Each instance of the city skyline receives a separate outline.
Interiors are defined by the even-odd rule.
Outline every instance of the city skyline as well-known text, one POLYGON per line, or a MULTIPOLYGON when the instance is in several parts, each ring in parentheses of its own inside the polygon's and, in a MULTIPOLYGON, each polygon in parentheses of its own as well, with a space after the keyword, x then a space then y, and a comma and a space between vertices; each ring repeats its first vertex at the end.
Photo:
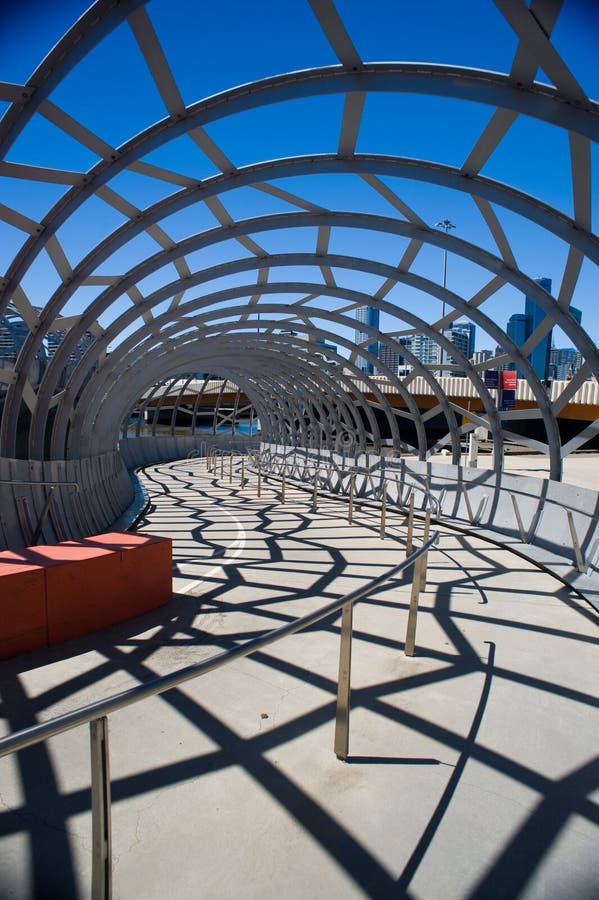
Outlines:
MULTIPOLYGON (((524 312, 513 312, 508 321, 507 335, 518 348, 522 348, 538 328, 546 331, 529 353, 528 358, 537 377, 543 382, 551 379, 566 380, 572 377, 582 365, 582 355, 573 347, 556 347, 553 341, 553 328, 543 329, 545 314, 530 297, 524 296, 524 312)), ((356 328, 356 343, 362 345, 369 341, 367 348, 384 366, 395 374, 407 373, 414 367, 401 351, 401 345, 422 364, 429 367, 452 365, 459 365, 459 359, 449 352, 442 358, 440 344, 430 335, 420 332, 398 338, 395 343, 390 343, 381 333, 381 339, 374 342, 370 333, 356 328)), ((494 351, 486 348, 476 349, 476 325, 465 319, 456 319, 443 334, 466 359, 476 366, 506 353, 499 345, 494 351)), ((367 324, 370 328, 379 329, 379 309, 364 306, 355 310, 355 318, 359 324, 367 324)), ((357 357, 356 363, 363 371, 373 375, 377 366, 364 358, 357 357)), ((550 293, 552 285, 550 279, 540 275, 533 280, 550 293)), ((583 313, 578 309, 571 306, 569 312, 580 325, 583 313)), ((515 370, 522 376, 515 363, 501 363, 500 369, 515 370)), ((465 375, 464 370, 453 368, 446 373, 455 376, 465 375)))

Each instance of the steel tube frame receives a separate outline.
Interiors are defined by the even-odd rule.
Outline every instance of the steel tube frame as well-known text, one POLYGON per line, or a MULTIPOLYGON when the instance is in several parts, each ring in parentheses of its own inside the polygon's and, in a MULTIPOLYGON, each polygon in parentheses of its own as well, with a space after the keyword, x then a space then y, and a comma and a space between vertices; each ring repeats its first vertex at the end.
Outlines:
MULTIPOLYGON (((23 401, 31 408, 29 456, 43 459, 49 409, 58 406, 50 435, 50 457, 80 456, 89 419, 81 397, 101 397, 93 430, 103 450, 119 435, 113 414, 119 405, 117 392, 132 397, 139 378, 126 370, 146 351, 154 371, 165 368, 166 354, 185 326, 170 325, 154 340, 148 335, 175 316, 200 310, 206 301, 179 304, 184 290, 205 280, 206 273, 186 274, 185 253, 234 238, 251 247, 248 235, 279 228, 316 226, 319 240, 311 264, 320 266, 327 285, 301 285, 325 296, 349 297, 330 283, 339 258, 327 252, 331 227, 365 228, 408 238, 413 251, 407 269, 422 242, 470 260, 534 299, 553 324, 559 325, 585 357, 589 371, 599 378, 599 353, 567 310, 584 255, 599 262, 599 240, 591 232, 587 203, 591 185, 589 140, 599 141, 599 104, 590 101, 555 54, 547 56, 544 42, 526 65, 519 50, 509 76, 439 64, 362 63, 340 21, 319 9, 317 16, 342 65, 272 76, 190 104, 167 102, 169 118, 148 128, 116 150, 93 136, 102 159, 70 187, 16 254, 1 286, 4 298, 17 301, 20 281, 44 247, 55 263, 56 233, 73 212, 128 167, 135 171, 149 152, 186 133, 235 114, 288 100, 342 93, 346 98, 338 155, 291 158, 234 169, 195 184, 182 180, 183 189, 130 218, 76 264, 56 263, 62 282, 49 299, 21 350, 14 381, 8 385, 0 432, 0 450, 9 457, 16 453, 16 431, 23 401), (259 187, 265 180, 322 173, 355 173, 377 190, 376 175, 393 175, 462 190, 474 197, 503 258, 425 227, 416 217, 408 223, 354 213, 333 213, 304 202, 307 212, 283 214, 228 224, 217 214, 221 227, 168 246, 129 271, 100 295, 69 329, 32 398, 27 374, 45 334, 57 326, 57 316, 74 292, 118 248, 174 212, 245 185, 259 187), (529 115, 569 131, 574 219, 524 193, 479 175, 482 142, 495 138, 492 153, 503 133, 500 122, 485 131, 462 170, 429 162, 354 153, 365 95, 378 92, 412 93, 471 100, 496 107, 496 111, 529 115), (159 326, 151 313, 160 291, 134 305, 132 314, 147 321, 108 365, 105 354, 109 339, 125 326, 121 315, 76 367, 61 396, 56 394, 65 362, 87 329, 97 326, 97 319, 125 290, 137 290, 138 281, 173 262, 181 278, 165 288, 176 298, 159 326), (519 271, 490 203, 527 217, 569 244, 570 251, 558 302, 519 271), (531 83, 540 58, 557 88, 531 83), (84 391, 80 391, 95 362, 100 363, 84 391)), ((273 372, 273 358, 264 371, 247 369, 240 379, 232 359, 241 339, 233 325, 221 328, 222 340, 214 342, 218 330, 209 311, 197 315, 198 335, 215 348, 229 346, 225 376, 246 381, 272 439, 332 443, 342 424, 353 421, 349 405, 341 401, 341 377, 326 379, 323 370, 303 360, 298 372, 290 363, 282 374, 273 372), (295 382, 314 396, 282 399, 295 382), (337 382, 330 401, 324 384, 337 382)), ((10 97, 12 104, 0 123, 0 148, 7 148, 43 102, 44 113, 77 140, 78 122, 71 123, 48 97, 81 58, 127 16, 145 58, 144 22, 152 28, 139 2, 114 3, 98 0, 40 65, 22 92, 10 97)), ((467 302, 408 273, 391 268, 390 281, 424 289, 479 324, 505 348, 532 387, 545 428, 552 478, 561 478, 562 457, 578 443, 562 448, 554 415, 561 401, 551 404, 527 359, 488 318, 467 302)), ((481 396, 494 443, 494 467, 500 471, 503 436, 514 437, 501 421, 476 369, 464 367, 481 396)), ((427 379, 447 420, 455 463, 459 462, 460 433, 452 406, 430 372, 427 379)), ((502 0, 501 10, 525 45, 536 36, 534 23, 502 0)), ((247 265, 261 270, 248 308, 275 289, 262 278, 263 271, 286 262, 268 255, 247 265)), ((396 452, 402 445, 397 417, 384 395, 380 396, 396 452)), ((385 302, 382 296, 369 299, 382 311, 408 319, 407 312, 385 302)), ((558 13, 543 8, 541 18, 547 42, 558 13)), ((413 318, 414 327, 435 338, 445 356, 444 336, 413 318)), ((160 91, 168 74, 168 64, 160 70, 147 62, 160 91)), ((426 438, 423 416, 414 416, 420 451, 426 438)), ((179 358, 191 360, 190 337, 184 337, 179 358)), ((242 270, 243 260, 221 266, 223 275, 242 270)), ((212 294, 212 302, 230 302, 235 294, 212 294)), ((0 172, 18 171, 20 164, 4 163, 0 172)), ((273 350, 273 335, 264 333, 265 349, 273 350)), ((259 303, 258 312, 276 311, 274 305, 259 303)), ((409 397, 407 386, 395 379, 395 388, 409 397)), ((40 170, 40 180, 54 180, 50 170, 40 170)), ((300 306, 281 307, 301 317, 300 306)), ((178 394, 171 420, 172 427, 182 393, 178 394)), ((162 392, 151 431, 166 396, 162 392)), ((372 426, 375 448, 381 434, 372 426)), ((30 167, 24 167, 20 177, 31 177, 30 167)), ((70 174, 56 172, 56 182, 70 174)), ((369 402, 361 408, 372 415, 369 402)))
MULTIPOLYGON (((458 309, 470 315, 473 320, 478 321, 492 334, 499 333, 494 335, 506 345, 507 343, 505 336, 487 317, 483 316, 477 311, 468 309, 469 307, 449 292, 445 292, 447 300, 458 309)), ((536 395, 540 406, 548 407, 545 391, 540 386, 536 389, 535 385, 536 377, 527 363, 527 360, 520 355, 517 348, 512 346, 509 350, 510 354, 515 358, 524 371, 528 370, 526 374, 536 395)), ((547 426, 550 430, 552 417, 549 409, 544 409, 545 414, 544 418, 547 426)), ((414 276, 406 275, 397 280, 404 280, 408 283, 414 283, 414 276)), ((571 317, 567 316, 565 318, 579 328, 571 317)), ((553 435, 553 441, 549 443, 555 443, 555 435, 553 435)), ((423 286, 418 283, 418 287, 423 286)), ((302 214, 292 214, 295 215, 304 215, 302 214)), ((458 240, 453 237, 452 240, 458 240)), ((380 301, 378 305, 382 305, 380 301)))

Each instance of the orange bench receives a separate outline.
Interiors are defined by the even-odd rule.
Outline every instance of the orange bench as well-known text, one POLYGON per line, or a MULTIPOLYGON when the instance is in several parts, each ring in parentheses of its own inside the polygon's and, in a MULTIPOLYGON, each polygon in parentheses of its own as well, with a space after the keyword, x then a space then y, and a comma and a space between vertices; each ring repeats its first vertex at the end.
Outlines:
POLYGON ((16 551, 0 551, 0 659, 5 658, 95 631, 139 615, 166 603, 172 597, 172 540, 158 536, 122 533, 109 533, 50 546, 38 546, 16 551))

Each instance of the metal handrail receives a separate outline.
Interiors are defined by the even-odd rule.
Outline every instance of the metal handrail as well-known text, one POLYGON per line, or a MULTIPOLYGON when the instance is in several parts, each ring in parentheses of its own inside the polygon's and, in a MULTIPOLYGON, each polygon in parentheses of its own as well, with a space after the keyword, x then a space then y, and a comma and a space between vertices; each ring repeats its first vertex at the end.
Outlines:
MULTIPOLYGON (((342 469, 330 464, 319 464, 313 460, 311 464, 315 471, 322 471, 326 473, 336 472, 342 475, 346 474, 353 475, 359 474, 364 475, 371 474, 369 470, 357 466, 349 467, 342 469)), ((412 479, 405 482, 411 490, 415 489, 422 494, 435 509, 435 514, 438 519, 441 515, 441 505, 439 499, 418 481, 412 479)), ((354 498, 354 504, 359 505, 363 505, 369 503, 376 503, 376 500, 372 500, 368 498, 354 498)), ((381 482, 387 482, 396 483, 397 480, 383 473, 379 477, 381 482)), ((258 457, 257 461, 260 466, 264 465, 261 454, 252 454, 258 457)), ((280 464, 286 468, 289 464, 284 461, 280 464)), ((399 506, 404 505, 398 496, 399 506)), ((271 473, 271 477, 280 477, 271 473)), ((335 496, 346 496, 344 495, 336 494, 335 496)))
POLYGON ((347 604, 354 604, 411 566, 434 545, 440 534, 436 531, 428 541, 400 563, 368 583, 340 599, 335 600, 318 610, 297 619, 242 645, 215 655, 207 660, 189 666, 122 692, 14 733, 0 739, 0 758, 21 750, 100 717, 108 715, 142 700, 165 692, 181 684, 221 667, 226 664, 254 653, 287 636, 310 627, 338 611, 347 604))
MULTIPOLYGON (((507 488, 508 492, 533 500, 543 505, 549 505, 573 512, 579 514, 592 521, 599 521, 599 512, 587 511, 581 511, 580 506, 567 499, 557 499, 540 495, 538 496, 528 494, 516 485, 507 488)), ((331 466, 328 467, 323 464, 318 467, 324 470, 343 471, 339 467, 331 466)), ((364 474, 370 470, 356 467, 356 470, 364 474)), ((419 490, 423 491, 427 490, 422 486, 420 482, 416 481, 419 490)), ((472 487, 488 487, 491 489, 488 485, 482 485, 473 484, 472 487)), ((510 476, 512 473, 504 471, 503 475, 510 476)), ((311 460, 311 466, 316 465, 316 460, 311 460)), ((429 495, 436 501, 435 495, 429 495)), ((390 471, 400 471, 391 469, 390 471)), ((466 483, 462 482, 457 485, 466 483)))
POLYGON ((5 480, 0 480, 0 484, 13 485, 49 486, 53 487, 66 485, 75 486, 76 492, 80 492, 80 486, 78 482, 74 481, 43 481, 13 480, 15 479, 5 480))
POLYGON ((209 659, 189 666, 130 689, 14 733, 0 739, 0 758, 19 751, 82 725, 90 723, 92 819, 92 900, 109 900, 112 894, 111 843, 111 811, 108 730, 108 715, 143 700, 162 693, 265 648, 287 636, 303 630, 342 610, 334 751, 339 759, 347 760, 349 743, 350 682, 353 605, 410 567, 414 566, 406 649, 409 641, 412 655, 415 631, 418 593, 426 577, 426 562, 428 551, 437 542, 439 535, 437 531, 415 551, 400 563, 363 586, 315 611, 235 648, 216 654, 209 659))

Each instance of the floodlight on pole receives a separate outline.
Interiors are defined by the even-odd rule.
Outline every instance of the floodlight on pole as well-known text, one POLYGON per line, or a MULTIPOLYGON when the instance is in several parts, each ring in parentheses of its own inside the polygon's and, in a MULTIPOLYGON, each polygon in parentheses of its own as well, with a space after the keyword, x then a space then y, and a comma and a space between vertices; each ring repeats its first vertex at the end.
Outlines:
MULTIPOLYGON (((446 234, 457 227, 447 218, 446 218, 441 221, 436 223, 434 227, 442 228, 446 234)), ((447 248, 443 247, 443 280, 442 285, 444 292, 446 287, 447 259, 447 248)), ((443 295, 442 302, 442 321, 445 317, 446 306, 445 302, 445 298, 443 295)), ((443 364, 444 358, 444 351, 441 346, 441 365, 443 364)), ((440 374, 443 375, 442 368, 440 374)))

